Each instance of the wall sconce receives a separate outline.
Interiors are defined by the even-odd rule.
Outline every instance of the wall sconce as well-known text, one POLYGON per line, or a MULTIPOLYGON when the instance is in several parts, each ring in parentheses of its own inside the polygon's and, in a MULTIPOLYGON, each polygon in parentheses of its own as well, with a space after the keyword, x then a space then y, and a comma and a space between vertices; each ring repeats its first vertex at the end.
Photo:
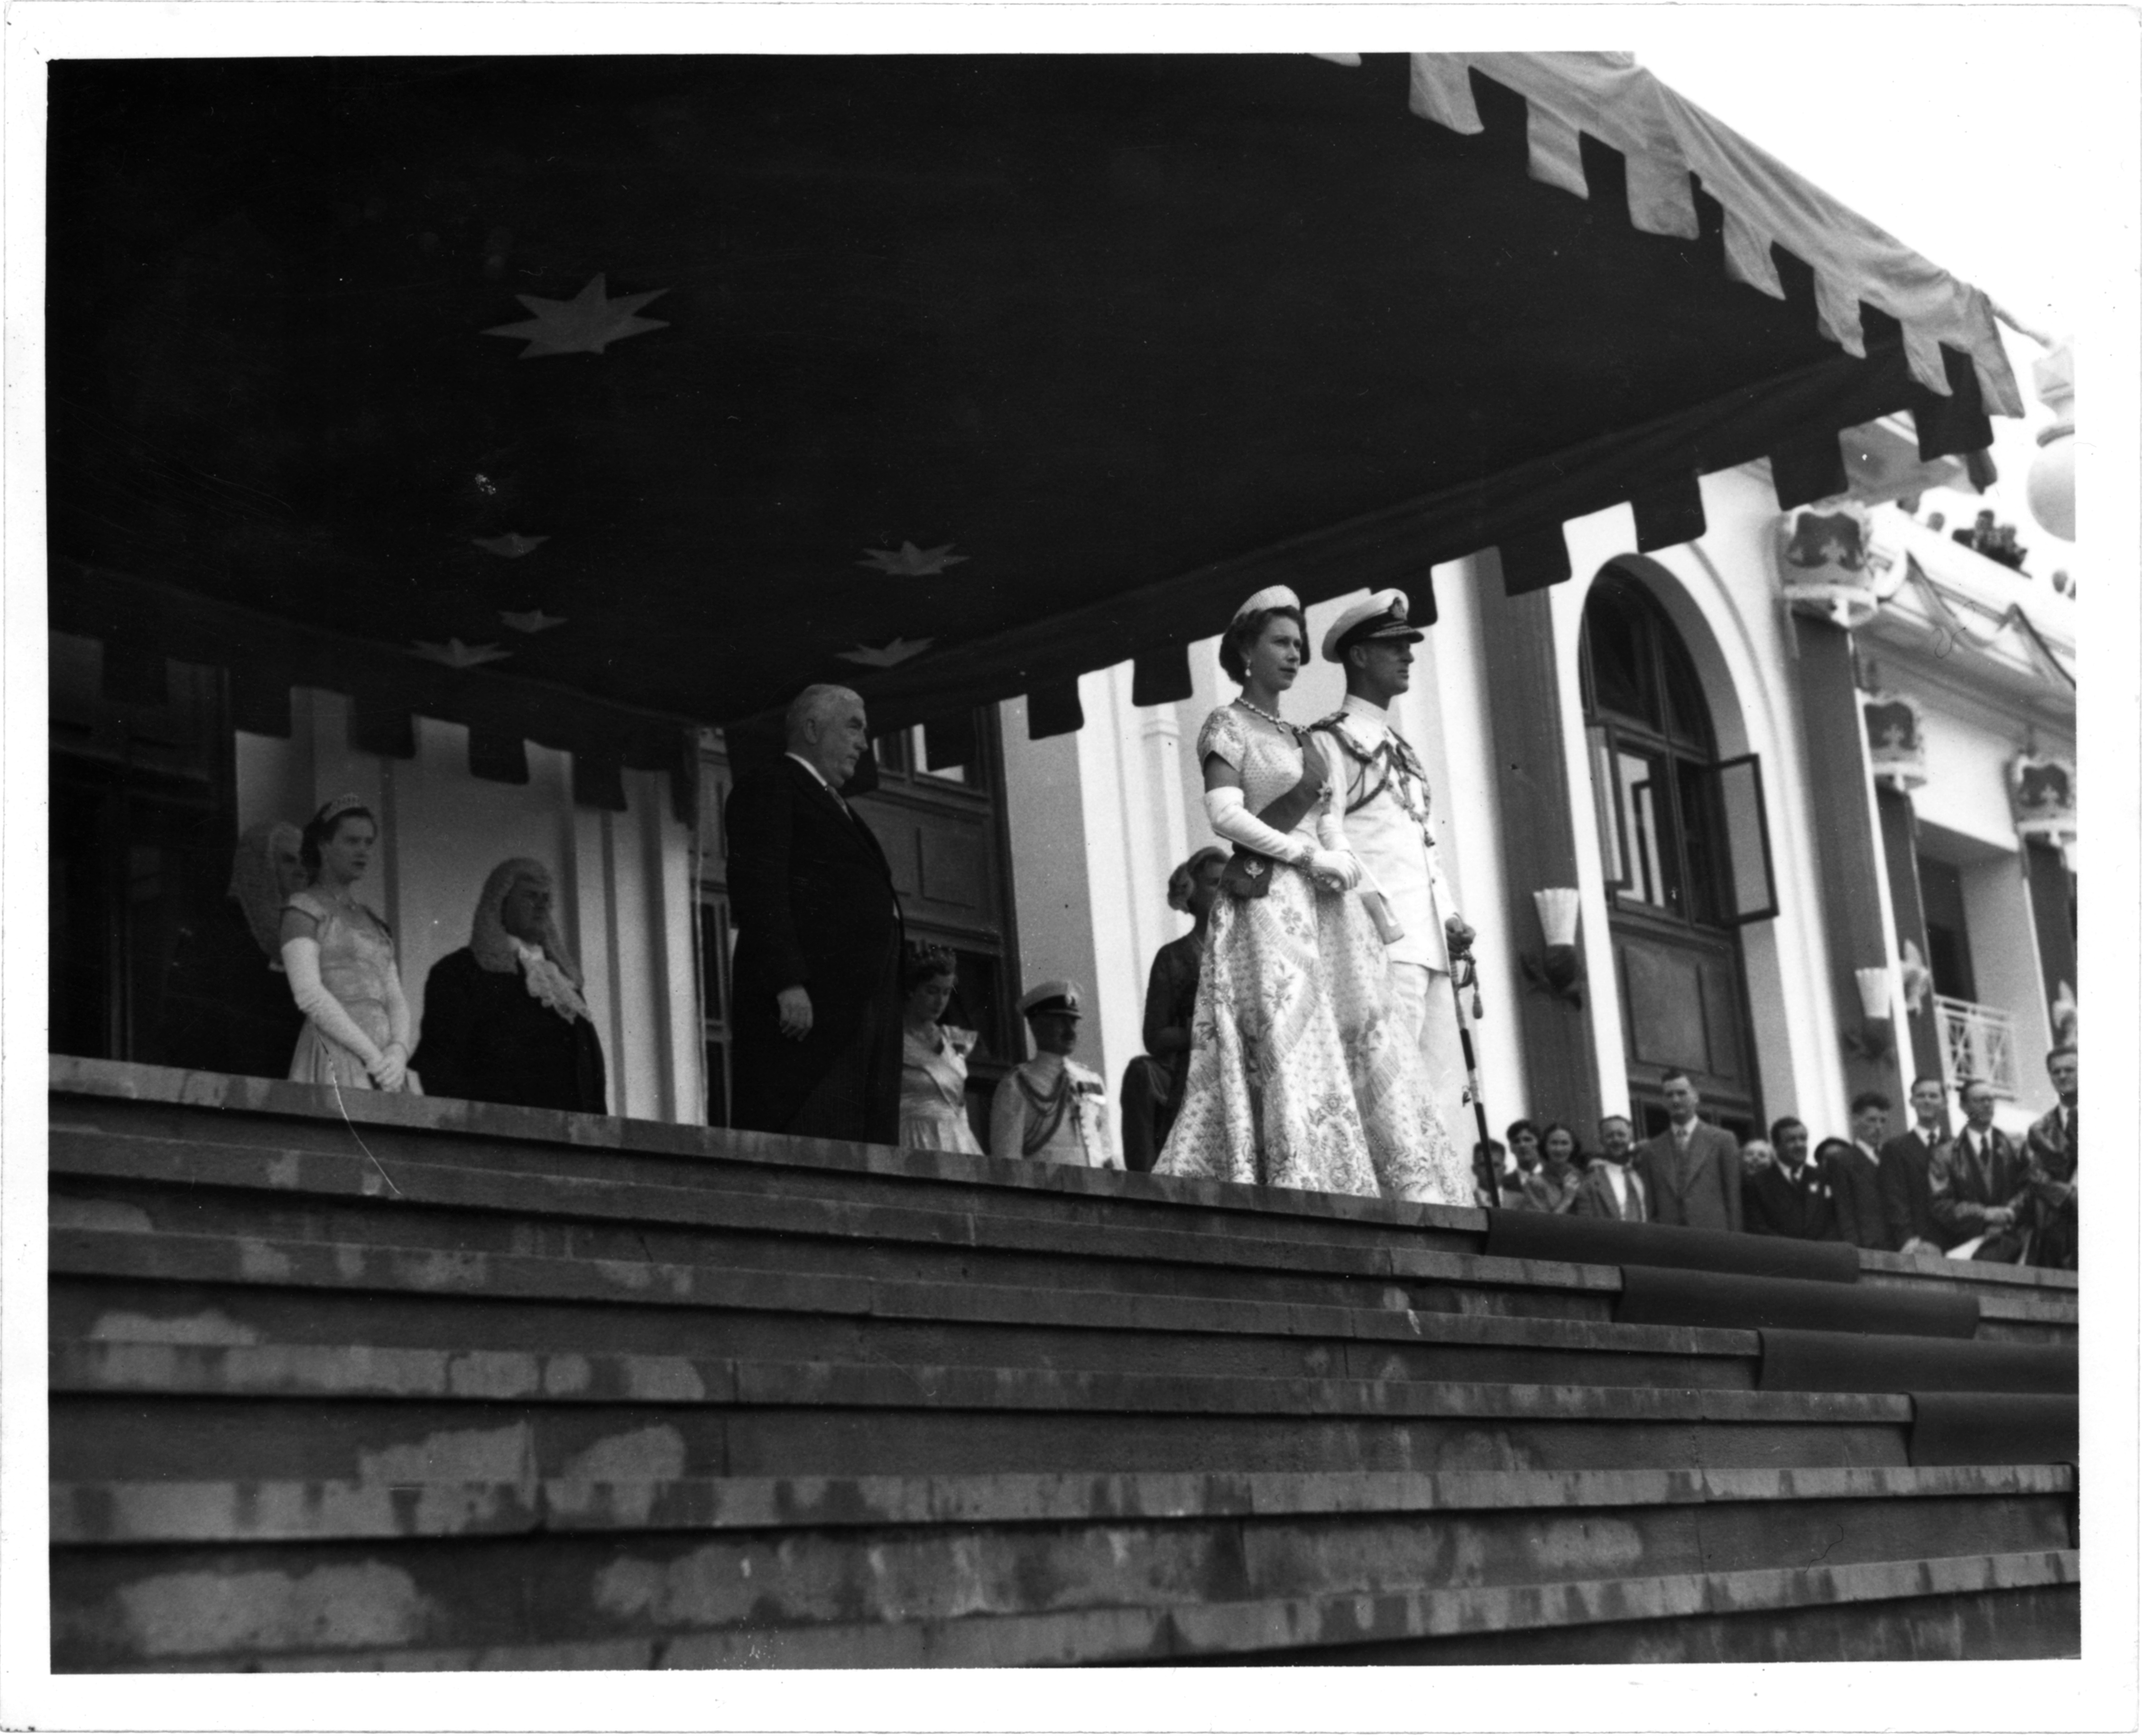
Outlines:
POLYGON ((1894 1031, 1891 1008, 1891 975, 1888 966, 1854 969, 1854 976, 1861 1008, 1861 1018, 1857 1028, 1848 1028, 1841 1034, 1847 1052, 1870 1063, 1885 1060, 1894 1052, 1894 1031))
POLYGON ((1527 980, 1535 988, 1581 1010, 1583 1003, 1578 984, 1582 962, 1575 944, 1579 917, 1579 892, 1572 887, 1537 890, 1532 895, 1546 946, 1540 963, 1521 955, 1520 964, 1527 980))

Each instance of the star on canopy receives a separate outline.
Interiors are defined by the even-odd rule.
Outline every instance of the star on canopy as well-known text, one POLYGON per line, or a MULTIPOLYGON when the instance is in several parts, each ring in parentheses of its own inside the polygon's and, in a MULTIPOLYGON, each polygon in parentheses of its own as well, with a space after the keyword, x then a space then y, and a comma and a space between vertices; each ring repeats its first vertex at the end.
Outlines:
POLYGON ((547 535, 526 535, 514 530, 496 537, 479 537, 471 539, 476 546, 504 558, 516 559, 526 555, 550 539, 547 535))
POLYGON ((898 550, 865 550, 866 560, 857 563, 891 576, 914 577, 938 575, 951 565, 961 563, 971 558, 951 553, 954 545, 949 544, 923 550, 911 542, 904 541, 898 550))
POLYGON ((612 298, 606 295, 606 274, 599 274, 571 300, 560 300, 517 293, 516 297, 535 318, 486 330, 483 334, 528 339, 519 359, 582 353, 603 353, 608 343, 666 326, 669 322, 636 318, 637 309, 668 291, 662 289, 612 298))
POLYGON ((540 633, 565 624, 566 618, 549 616, 540 609, 526 612, 501 611, 499 617, 504 624, 519 632, 530 634, 540 633))
POLYGON ((513 653, 494 644, 468 645, 456 637, 443 644, 418 641, 414 647, 415 654, 455 668, 466 668, 510 658, 513 653))
POLYGON ((933 638, 911 640, 899 636, 881 648, 858 645, 853 649, 834 653, 842 659, 871 667, 889 668, 921 654, 935 643, 933 638))

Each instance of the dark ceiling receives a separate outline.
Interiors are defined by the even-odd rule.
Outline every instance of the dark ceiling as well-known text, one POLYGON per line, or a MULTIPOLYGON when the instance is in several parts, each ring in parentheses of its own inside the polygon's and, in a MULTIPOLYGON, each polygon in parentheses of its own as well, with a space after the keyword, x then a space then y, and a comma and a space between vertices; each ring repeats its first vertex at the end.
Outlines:
POLYGON ((1012 57, 72 62, 52 69, 48 382, 54 587, 79 567, 129 575, 392 649, 454 638, 511 650, 497 670, 645 709, 718 723, 777 703, 804 682, 863 673, 837 653, 903 638, 936 642, 901 674, 911 692, 946 658, 979 690, 990 636, 1403 502, 1473 484, 1800 370, 1873 370, 1895 343, 1873 319, 1875 359, 1852 363, 1817 336, 1807 301, 1776 302, 1725 278, 1713 204, 1698 241, 1639 235, 1628 224, 1618 157, 1586 141, 1589 201, 1527 180, 1523 101, 1475 76, 1487 132, 1463 139, 1409 114, 1402 56, 1347 69, 1304 57, 1012 57), (597 274, 667 325, 591 353, 521 360, 520 342, 482 333, 527 317, 516 294, 569 299, 597 274), (889 576, 860 563, 906 541, 967 557, 934 576, 889 576), (500 612, 541 609, 568 624, 531 637, 502 625, 500 612), (475 545, 511 531, 548 540, 516 560, 475 545))

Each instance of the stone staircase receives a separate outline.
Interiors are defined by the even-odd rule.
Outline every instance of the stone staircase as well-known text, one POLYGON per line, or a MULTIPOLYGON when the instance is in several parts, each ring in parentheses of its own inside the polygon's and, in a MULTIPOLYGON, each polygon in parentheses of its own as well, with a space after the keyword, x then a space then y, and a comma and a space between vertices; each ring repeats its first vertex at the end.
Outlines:
POLYGON ((2068 1656, 2080 1650, 2072 1277, 1863 1255, 1849 1292, 1874 1313, 1903 1296, 1976 1309, 1975 1341, 1769 1334, 1739 1325, 1618 1323, 1625 1266, 1485 1255, 1489 1215, 353 1092, 342 1107, 289 1085, 54 1058, 51 1115, 52 1665, 57 1670, 1736 1660, 2068 1656), (1784 1369, 1814 1366, 1853 1390, 1780 1389, 1784 1369), (1923 1360, 1937 1394, 1872 1390, 1923 1360))

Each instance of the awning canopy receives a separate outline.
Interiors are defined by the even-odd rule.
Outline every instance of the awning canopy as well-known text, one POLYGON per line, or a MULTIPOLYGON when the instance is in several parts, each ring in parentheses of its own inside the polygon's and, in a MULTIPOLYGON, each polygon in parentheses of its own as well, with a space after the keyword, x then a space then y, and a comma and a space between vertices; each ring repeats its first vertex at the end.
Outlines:
POLYGON ((1629 500, 1647 547, 1700 533, 1698 475, 1769 456, 1786 505, 1843 488, 1838 430, 1908 408, 1927 457, 1986 446, 1985 409, 2021 410, 1984 298, 1866 224, 1616 56, 1374 56, 1355 67, 1308 57, 703 57, 60 62, 51 72, 48 357, 52 624, 106 639, 108 668, 153 681, 162 653, 232 667, 242 724, 273 728, 294 683, 353 691, 372 742, 397 751, 412 711, 476 724, 491 775, 509 775, 520 735, 590 756, 589 800, 609 799, 605 765, 664 763, 679 723, 746 720, 816 679, 857 685, 884 726, 1029 692, 1046 727, 1073 726, 1065 688, 1081 672, 1139 655, 1142 698, 1184 691, 1181 647, 1217 629, 1249 588, 1281 578, 1312 600, 1379 581, 1425 589, 1429 565, 1494 545, 1513 589, 1567 577, 1562 521, 1629 500))

